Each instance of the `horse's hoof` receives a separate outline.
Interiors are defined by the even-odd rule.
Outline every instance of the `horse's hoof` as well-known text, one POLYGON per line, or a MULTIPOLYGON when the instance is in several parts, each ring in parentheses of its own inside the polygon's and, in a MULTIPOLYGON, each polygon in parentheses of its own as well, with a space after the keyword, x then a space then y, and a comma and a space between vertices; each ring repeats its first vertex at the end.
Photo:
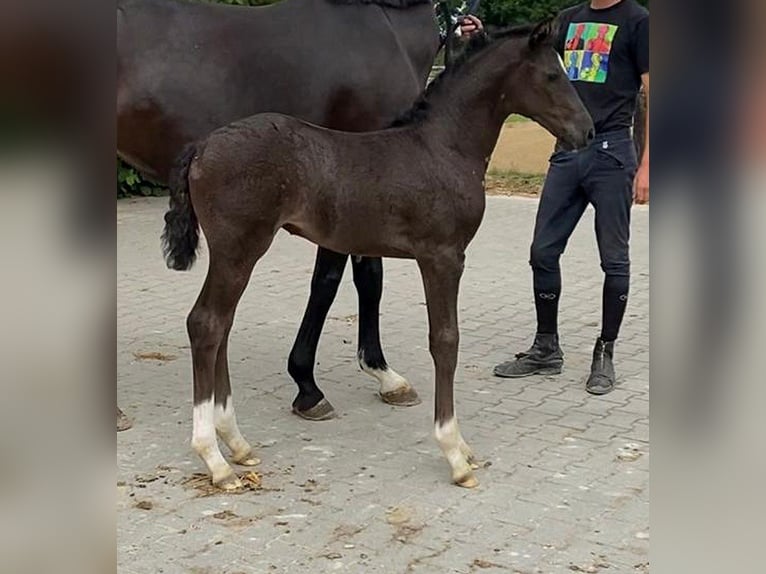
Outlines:
POLYGON ((476 487, 480 484, 472 472, 469 473, 458 479, 454 482, 459 486, 465 488, 471 489, 476 487))
POLYGON ((230 492, 238 490, 243 489, 243 484, 239 478, 233 472, 231 474, 222 479, 217 481, 213 481, 214 486, 219 489, 228 492, 230 492))
POLYGON ((332 419, 337 416, 333 406, 324 398, 314 406, 304 411, 299 410, 297 407, 293 406, 293 413, 306 420, 313 421, 323 421, 332 419))
POLYGON ((422 402, 414 388, 410 386, 406 386, 386 393, 379 393, 381 400, 386 403, 395 406, 409 407, 418 405, 422 402))
POLYGON ((116 432, 121 432, 132 428, 133 424, 132 421, 117 407, 116 432))

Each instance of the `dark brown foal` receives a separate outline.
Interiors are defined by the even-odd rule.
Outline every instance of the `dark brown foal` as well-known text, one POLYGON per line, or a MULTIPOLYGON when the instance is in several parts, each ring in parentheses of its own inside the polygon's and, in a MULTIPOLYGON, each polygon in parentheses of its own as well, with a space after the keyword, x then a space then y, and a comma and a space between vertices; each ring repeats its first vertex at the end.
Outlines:
POLYGON ((219 129, 191 149, 183 159, 173 188, 164 237, 168 266, 186 270, 194 261, 198 237, 198 222, 207 239, 210 259, 208 275, 200 295, 188 318, 194 369, 194 415, 193 446, 212 473, 213 482, 225 488, 237 488, 240 482, 217 448, 216 430, 232 451, 235 462, 253 464, 251 449, 238 432, 228 404, 227 338, 237 304, 256 262, 265 254, 280 227, 338 253, 415 259, 422 274, 428 310, 430 348, 436 371, 435 434, 457 484, 471 488, 478 483, 472 471, 472 455, 459 430, 454 408, 453 389, 459 339, 457 301, 465 250, 480 225, 485 207, 484 174, 504 121, 513 111, 531 117, 574 147, 585 145, 593 131, 592 121, 574 91, 551 44, 551 23, 547 22, 535 27, 509 30, 490 42, 485 36, 473 41, 463 60, 439 78, 407 118, 388 130, 359 134, 331 131, 285 115, 260 114, 219 129))

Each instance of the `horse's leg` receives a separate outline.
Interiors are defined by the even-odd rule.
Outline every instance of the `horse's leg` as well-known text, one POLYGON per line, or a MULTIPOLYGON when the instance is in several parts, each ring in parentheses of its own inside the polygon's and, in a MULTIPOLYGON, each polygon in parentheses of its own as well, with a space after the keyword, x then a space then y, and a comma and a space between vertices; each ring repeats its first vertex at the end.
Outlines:
MULTIPOLYGON (((247 284, 254 264, 271 244, 269 239, 260 242, 262 248, 243 257, 211 250, 209 270, 202 291, 187 319, 187 327, 191 344, 194 380, 194 403, 192 447, 203 460, 211 474, 213 483, 221 488, 228 490, 241 487, 241 483, 220 452, 216 438, 215 393, 217 374, 221 372, 217 365, 219 356, 227 362, 225 348, 219 353, 233 322, 236 306, 247 284)), ((218 404, 230 405, 229 396, 218 404)))
POLYGON ((383 271, 381 258, 354 257, 352 259, 354 281, 358 294, 359 303, 358 358, 359 364, 363 371, 378 380, 380 384, 379 394, 384 402, 399 406, 414 406, 421 402, 415 390, 407 380, 388 366, 381 347, 379 328, 379 311, 382 294, 382 279, 383 271))
POLYGON ((435 368, 435 437, 451 467, 453 481, 458 485, 469 488, 477 486, 478 482, 473 473, 473 454, 460 433, 454 407, 454 375, 456 371, 459 336, 457 313, 457 303, 459 284, 463 269, 464 254, 460 253, 443 253, 438 256, 431 255, 417 259, 423 278, 429 321, 429 345, 435 368))
POLYGON ((235 463, 245 466, 256 466, 261 461, 252 455, 252 448, 242 435, 237 424, 231 392, 227 352, 229 334, 231 329, 229 328, 226 332, 217 352, 215 371, 215 401, 214 418, 216 431, 218 435, 224 442, 232 453, 232 459, 235 463))
POLYGON ((317 253, 309 300, 300 328, 288 360, 288 371, 298 386, 299 392, 292 405, 294 413, 308 420, 326 420, 335 417, 335 411, 316 384, 313 373, 318 342, 329 309, 337 293, 338 287, 344 271, 348 255, 335 252, 319 247, 317 253))

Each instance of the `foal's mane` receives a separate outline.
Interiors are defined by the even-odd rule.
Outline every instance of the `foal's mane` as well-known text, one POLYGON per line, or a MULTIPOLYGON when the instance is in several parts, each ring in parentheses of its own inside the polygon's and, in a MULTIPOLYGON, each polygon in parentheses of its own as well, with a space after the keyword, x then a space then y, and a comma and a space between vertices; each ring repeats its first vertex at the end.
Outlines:
POLYGON ((427 87, 412 107, 392 122, 389 127, 400 127, 419 122, 427 117, 430 107, 429 96, 436 92, 444 84, 444 80, 454 75, 488 47, 500 40, 515 37, 529 37, 538 25, 534 24, 525 24, 495 31, 491 34, 481 33, 472 36, 464 49, 451 65, 440 73, 427 87))
POLYGON ((326 0, 332 4, 351 5, 374 5, 392 8, 407 8, 432 2, 432 0, 326 0))

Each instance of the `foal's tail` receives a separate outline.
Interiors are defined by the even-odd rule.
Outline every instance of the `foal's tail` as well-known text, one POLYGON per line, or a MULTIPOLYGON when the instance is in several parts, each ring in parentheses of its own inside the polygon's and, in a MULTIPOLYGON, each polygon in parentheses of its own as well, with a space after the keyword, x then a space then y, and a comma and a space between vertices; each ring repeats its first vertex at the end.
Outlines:
POLYGON ((190 165, 195 156, 197 149, 195 144, 190 144, 183 151, 172 171, 170 177, 170 208, 165 215, 165 226, 162 236, 162 249, 168 267, 175 270, 181 271, 190 269, 195 262, 197 249, 199 241, 199 230, 198 221, 190 198, 188 177, 190 165))

